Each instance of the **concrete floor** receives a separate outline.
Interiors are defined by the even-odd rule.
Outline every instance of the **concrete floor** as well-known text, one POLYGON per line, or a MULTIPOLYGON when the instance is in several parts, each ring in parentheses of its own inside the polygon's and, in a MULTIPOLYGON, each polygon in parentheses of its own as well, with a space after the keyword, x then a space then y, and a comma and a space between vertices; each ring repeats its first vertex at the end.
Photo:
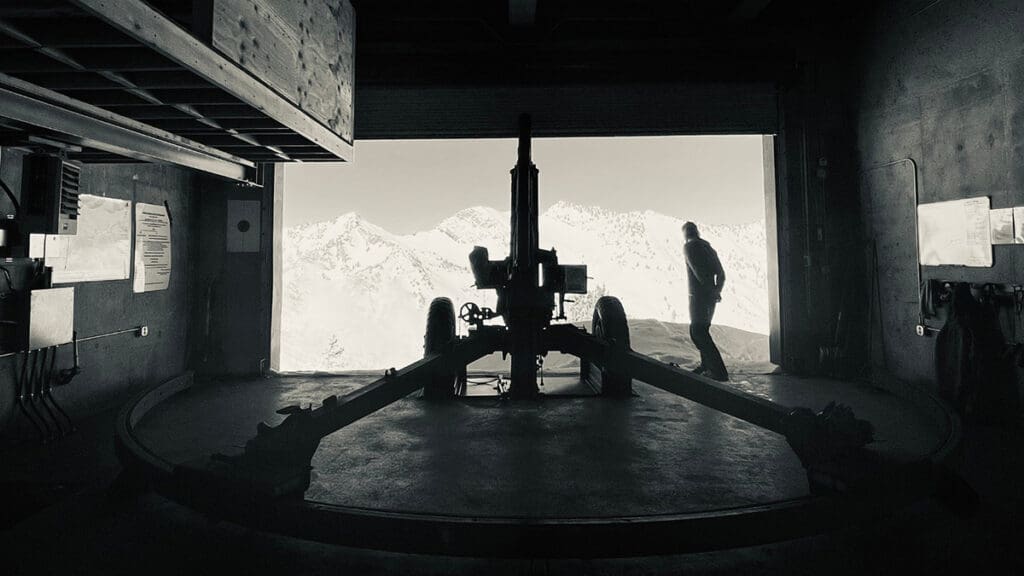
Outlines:
MULTIPOLYGON (((802 475, 778 440, 736 421, 639 384, 636 398, 625 402, 549 398, 533 405, 496 406, 494 400, 477 400, 446 406, 433 406, 411 397, 326 440, 316 458, 319 477, 306 497, 351 504, 378 498, 377 505, 428 510, 443 501, 466 511, 527 509, 549 514, 594 510, 598 499, 621 510, 646 510, 661 493, 675 506, 701 507, 780 496, 774 489, 804 491, 802 475), (525 436, 534 449, 515 448, 510 439, 525 436), (763 470, 768 472, 753 488, 740 486, 763 470), (475 473, 502 480, 496 487, 472 477, 475 473), (473 457, 505 468, 491 473, 473 457), (514 471, 526 468, 535 474, 525 479, 514 471), (625 449, 640 449, 636 457, 617 452, 625 449), (767 451, 775 450, 779 460, 771 463, 767 451), (627 469, 641 476, 626 480, 627 469), (399 482, 400 490, 382 485, 399 482), (431 456, 447 464, 430 464, 431 456), (557 454, 563 463, 548 461, 557 454)), ((977 518, 962 519, 926 502, 873 526, 771 545, 681 556, 588 560, 495 560, 394 554, 324 545, 253 531, 201 515, 152 494, 124 495, 94 481, 0 534, 6 573, 184 574, 226 570, 231 573, 376 574, 533 574, 578 573, 598 574, 757 573, 765 574, 956 573, 1021 572, 1024 568, 1020 546, 1024 497, 1015 486, 1024 465, 1024 441, 1020 430, 968 429, 962 472, 981 494, 983 506, 977 518)), ((352 389, 360 379, 299 377, 208 385, 179 396, 142 423, 142 428, 175 459, 242 444, 256 419, 289 402, 319 400, 324 392, 352 389), (201 406, 200 417, 186 418, 188 405, 201 406)), ((785 403, 818 406, 838 396, 875 423, 886 448, 907 454, 928 449, 937 429, 925 414, 883 392, 859 385, 783 376, 740 375, 736 384, 785 403)), ((51 478, 67 481, 69 453, 78 454, 83 478, 96 478, 117 465, 109 461, 112 414, 104 414, 74 437, 45 448, 4 449, 0 478, 5 489, 17 474, 5 463, 34 462, 29 480, 42 485, 51 478)), ((5 490, 4 505, 17 496, 5 490)))
MULTIPOLYGON (((804 470, 783 437, 638 382, 632 399, 621 401, 592 397, 547 396, 532 402, 505 402, 492 397, 438 404, 410 396, 325 438, 313 460, 314 473, 307 500, 386 510, 486 516, 576 517, 709 511, 797 498, 808 494, 804 470)), ((257 421, 279 422, 275 409, 291 404, 305 404, 352 390, 373 377, 282 377, 241 382, 202 384, 159 405, 136 427, 138 439, 167 460, 178 464, 220 452, 237 452, 254 432, 257 421)), ((877 389, 834 381, 736 374, 735 386, 789 405, 803 404, 819 409, 834 398, 852 406, 858 415, 876 423, 878 444, 884 451, 914 457, 930 453, 942 439, 940 427, 914 406, 877 389)), ((547 393, 580 393, 577 376, 546 376, 547 393)))

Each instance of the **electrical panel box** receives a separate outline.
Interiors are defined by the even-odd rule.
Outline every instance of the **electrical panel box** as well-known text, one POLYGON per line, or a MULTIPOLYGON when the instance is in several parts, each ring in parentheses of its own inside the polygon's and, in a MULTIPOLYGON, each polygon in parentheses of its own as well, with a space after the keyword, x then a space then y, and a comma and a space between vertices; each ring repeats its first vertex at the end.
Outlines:
POLYGON ((4 319, 0 333, 0 349, 6 352, 24 350, 33 350, 72 342, 74 321, 74 287, 61 288, 22 290, 15 292, 7 292, 0 301, 0 310, 4 319))
POLYGON ((74 314, 74 287, 32 290, 30 297, 29 316, 27 326, 27 349, 32 350, 69 343, 73 340, 74 314))
POLYGON ((56 156, 43 154, 33 154, 26 157, 22 182, 22 200, 21 233, 62 234, 76 234, 79 211, 79 203, 81 167, 56 156))

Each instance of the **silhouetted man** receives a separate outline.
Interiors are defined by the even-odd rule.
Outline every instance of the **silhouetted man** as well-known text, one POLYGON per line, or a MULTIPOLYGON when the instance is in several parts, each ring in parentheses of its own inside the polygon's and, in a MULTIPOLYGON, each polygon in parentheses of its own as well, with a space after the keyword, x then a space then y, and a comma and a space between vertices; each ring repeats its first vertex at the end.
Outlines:
POLYGON ((685 239, 684 249, 688 278, 690 325, 690 335, 693 342, 700 352, 701 364, 693 371, 719 381, 728 381, 728 374, 721 356, 710 334, 709 330, 717 302, 721 302, 721 292, 725 279, 724 271, 716 252, 707 241, 701 239, 696 224, 687 221, 682 228, 685 239))

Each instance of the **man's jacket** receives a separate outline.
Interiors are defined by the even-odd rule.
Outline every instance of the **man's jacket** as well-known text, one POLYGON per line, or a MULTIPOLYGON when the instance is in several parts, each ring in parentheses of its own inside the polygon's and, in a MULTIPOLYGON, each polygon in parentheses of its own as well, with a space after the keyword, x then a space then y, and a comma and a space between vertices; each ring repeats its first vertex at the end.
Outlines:
POLYGON ((707 297, 715 297, 720 293, 725 281, 725 274, 716 252, 707 241, 701 238, 694 238, 685 243, 684 250, 687 267, 689 291, 690 296, 707 297))

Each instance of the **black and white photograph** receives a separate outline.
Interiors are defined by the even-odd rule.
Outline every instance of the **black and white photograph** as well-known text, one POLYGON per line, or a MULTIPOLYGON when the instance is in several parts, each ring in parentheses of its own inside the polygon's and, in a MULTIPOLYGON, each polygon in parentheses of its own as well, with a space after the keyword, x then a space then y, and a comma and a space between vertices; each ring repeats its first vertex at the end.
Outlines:
POLYGON ((0 0, 0 549, 4 574, 701 575, 1015 574, 1024 566, 1024 278, 1024 107, 1024 3, 1017 0, 872 0, 826 4, 794 0, 0 0))

